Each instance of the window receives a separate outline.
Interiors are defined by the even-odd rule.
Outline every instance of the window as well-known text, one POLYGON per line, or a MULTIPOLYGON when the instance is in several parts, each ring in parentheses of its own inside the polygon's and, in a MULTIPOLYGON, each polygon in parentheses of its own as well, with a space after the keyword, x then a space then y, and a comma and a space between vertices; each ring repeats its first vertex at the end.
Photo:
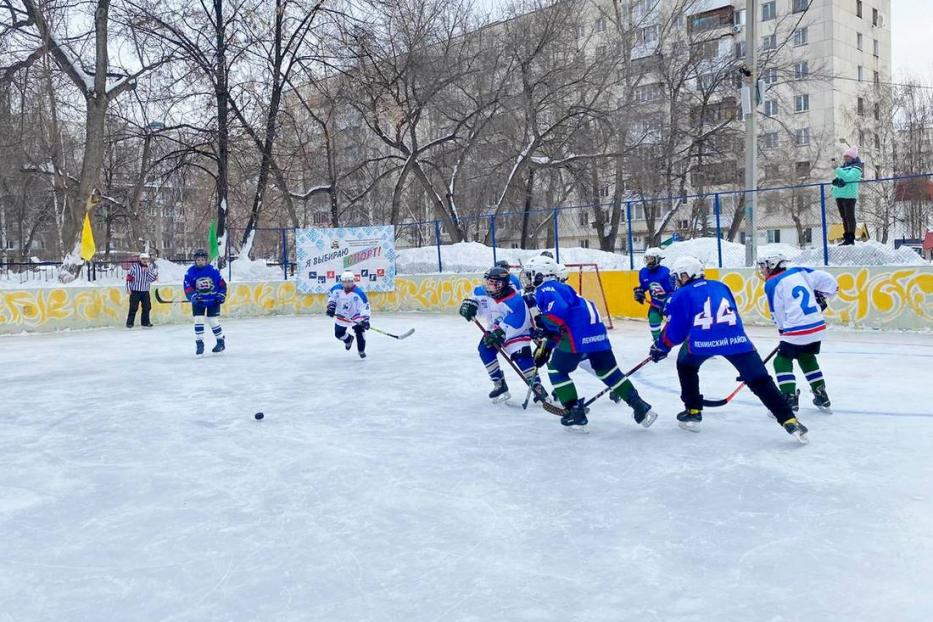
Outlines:
POLYGON ((601 59, 606 57, 607 45, 598 45, 595 50, 595 54, 597 59, 601 59))
POLYGON ((795 112, 798 113, 805 112, 809 110, 809 94, 803 94, 794 96, 794 102, 795 112))
POLYGON ((779 136, 777 132, 769 132, 761 134, 761 139, 762 147, 768 149, 773 149, 778 147, 779 141, 779 136))
MULTIPOLYGON (((864 98, 858 96, 857 101, 857 114, 861 116, 865 114, 864 98)), ((863 141, 859 141, 863 143, 864 145, 863 141)))
POLYGON ((874 118, 876 121, 880 121, 881 114, 880 111, 880 104, 875 102, 874 107, 874 118))
POLYGON ((859 129, 861 130, 858 130, 858 144, 861 145, 867 144, 865 142, 865 135, 864 130, 859 129))
POLYGON ((589 239, 582 239, 580 243, 582 248, 589 248, 590 244, 590 243, 589 239))
POLYGON ((856 13, 857 17, 862 18, 863 16, 863 1, 861 0, 856 0, 856 13))
POLYGON ((776 100, 764 100, 764 112, 765 116, 770 117, 775 117, 778 113, 778 104, 776 100))
POLYGON ((769 244, 775 244, 780 243, 781 239, 781 229, 767 229, 767 239, 769 244))
POLYGON ((861 33, 857 33, 856 46, 858 50, 862 51, 863 49, 863 34, 861 33))
POLYGON ((808 28, 806 27, 795 30, 793 37, 793 46, 802 46, 808 44, 808 28))
POLYGON ((745 18, 746 14, 746 9, 738 9, 734 11, 734 17, 733 21, 734 25, 744 26, 746 22, 745 18))
POLYGON ((594 31, 600 33, 606 31, 606 21, 604 17, 601 17, 596 20, 594 27, 594 31))
POLYGON ((792 9, 793 13, 797 13, 806 11, 808 9, 810 2, 809 0, 793 0, 792 9))
POLYGON ((747 42, 745 41, 735 42, 735 55, 736 59, 744 59, 747 55, 747 42))
POLYGON ((700 60, 711 60, 717 58, 719 54, 719 40, 712 40, 698 43, 693 46, 693 52, 696 58, 700 60))
POLYGON ((778 78, 777 68, 768 68, 762 72, 761 80, 770 86, 778 82, 778 78))
POLYGON ((861 64, 857 68, 857 80, 860 82, 864 81, 864 68, 861 64))
POLYGON ((795 131, 795 138, 797 146, 804 146, 809 145, 810 141, 810 130, 809 126, 804 128, 800 128, 795 131))
POLYGON ((801 236, 798 242, 800 245, 813 243, 813 232, 812 228, 805 228, 801 230, 801 236))
POLYGON ((879 26, 879 12, 877 8, 873 8, 872 11, 872 23, 875 27, 879 26))
POLYGON ((762 4, 762 21, 768 21, 776 19, 776 1, 769 1, 762 4))
POLYGON ((873 81, 875 86, 880 86, 880 74, 878 71, 874 71, 873 77, 873 81))
POLYGON ((588 212, 585 210, 581 210, 578 214, 578 224, 581 226, 588 226, 588 212))
POLYGON ((678 228, 683 230, 689 228, 689 219, 679 219, 678 222, 678 228))
POLYGON ((875 133, 874 138, 874 142, 875 150, 876 152, 880 152, 881 148, 881 144, 879 135, 875 133))
POLYGON ((660 99, 662 95, 661 90, 661 84, 650 84, 637 87, 636 92, 636 97, 639 102, 651 102, 660 99))
POLYGON ((878 57, 880 56, 880 44, 878 39, 873 39, 873 56, 878 57))
POLYGON ((794 64, 794 74, 796 80, 802 80, 807 77, 809 73, 808 68, 808 61, 804 60, 794 64))
POLYGON ((699 89, 706 91, 712 89, 715 84, 716 80, 716 73, 707 73, 699 75, 697 81, 699 89))
POLYGON ((640 35, 641 43, 647 45, 656 43, 659 38, 659 25, 646 26, 640 30, 640 35))
POLYGON ((768 50, 774 50, 776 47, 776 37, 775 33, 770 35, 766 35, 762 37, 762 49, 767 51, 768 50))

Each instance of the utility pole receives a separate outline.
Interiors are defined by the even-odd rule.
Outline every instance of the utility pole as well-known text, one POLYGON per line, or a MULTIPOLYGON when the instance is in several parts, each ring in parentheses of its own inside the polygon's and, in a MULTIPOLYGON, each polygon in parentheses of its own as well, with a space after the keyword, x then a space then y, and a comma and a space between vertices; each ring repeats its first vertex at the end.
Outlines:
POLYGON ((746 0, 746 60, 744 93, 742 99, 746 134, 745 139, 745 210, 746 232, 745 248, 746 252, 746 266, 754 267, 757 255, 757 215, 756 211, 757 197, 757 117, 758 96, 757 45, 757 0, 746 0))

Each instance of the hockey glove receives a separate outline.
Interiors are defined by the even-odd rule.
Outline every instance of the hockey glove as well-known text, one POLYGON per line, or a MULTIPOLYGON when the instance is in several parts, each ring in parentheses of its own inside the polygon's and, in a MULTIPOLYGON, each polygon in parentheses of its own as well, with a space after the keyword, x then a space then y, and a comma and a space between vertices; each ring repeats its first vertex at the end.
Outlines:
POLYGON ((128 282, 132 282, 136 279, 135 278, 132 274, 127 274, 126 277, 126 281, 128 282))
POLYGON ((644 304, 646 300, 645 290, 640 287, 634 287, 634 299, 640 304, 644 304))
POLYGON ((356 324, 363 331, 365 331, 370 329, 370 323, 368 319, 363 320, 356 324))
POLYGON ((196 292, 190 296, 190 301, 194 304, 201 304, 202 302, 202 295, 196 292))
POLYGON ((477 315, 479 304, 475 299, 469 298, 464 300, 463 301, 459 309, 459 314, 468 321, 472 321, 477 315))
POLYGON ((546 366, 548 362, 553 349, 548 342, 545 341, 539 344, 536 348, 533 357, 534 363, 536 368, 540 368, 546 366))
POLYGON ((841 188, 845 186, 846 182, 842 179, 838 177, 837 177, 832 180, 832 185, 841 188))
POLYGON ((656 343, 651 346, 649 352, 649 356, 653 362, 657 363, 664 359, 668 356, 668 351, 663 349, 656 343))
POLYGON ((326 311, 326 315, 330 317, 334 317, 336 310, 336 301, 331 301, 327 303, 326 311))
POLYGON ((505 342, 505 332, 501 327, 496 327, 485 334, 482 341, 488 347, 494 348, 499 347, 505 342))
POLYGON ((218 293, 216 296, 216 303, 219 304, 224 304, 226 299, 226 294, 224 293, 218 293))
POLYGON ((527 308, 531 309, 537 306, 536 300, 535 296, 534 291, 530 291, 523 294, 523 299, 527 308))
POLYGON ((828 306, 826 299, 823 293, 819 292, 815 292, 815 298, 817 303, 822 311, 826 310, 828 306))

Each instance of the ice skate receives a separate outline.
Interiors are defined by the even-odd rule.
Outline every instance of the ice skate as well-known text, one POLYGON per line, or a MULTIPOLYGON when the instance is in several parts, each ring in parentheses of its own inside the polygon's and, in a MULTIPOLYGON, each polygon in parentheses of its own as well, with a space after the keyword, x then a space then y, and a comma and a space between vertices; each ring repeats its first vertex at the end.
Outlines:
POLYGON ((197 340, 196 343, 196 355, 198 358, 203 357, 204 353, 204 344, 202 340, 197 340))
POLYGON ((561 424, 569 430, 580 431, 584 431, 583 427, 588 424, 588 420, 586 416, 586 410, 584 400, 578 399, 569 409, 568 413, 561 418, 561 424))
POLYGON ((680 428, 692 432, 699 432, 702 419, 702 414, 701 410, 695 409, 688 409, 683 411, 676 416, 680 428))
POLYGON ((831 409, 831 403, 827 393, 825 387, 820 387, 820 388, 812 390, 813 394, 813 405, 817 407, 820 411, 831 414, 833 412, 831 409))
POLYGON ((508 387, 504 379, 494 380, 494 389, 487 395, 493 403, 500 403, 510 399, 511 396, 509 392, 508 387))
POLYGON ((219 337, 215 345, 212 349, 212 353, 219 353, 225 350, 225 337, 219 337))
POLYGON ((798 388, 795 393, 781 393, 794 413, 798 412, 799 408, 799 399, 800 391, 798 388))
POLYGON ((795 437, 796 440, 802 444, 806 444, 809 442, 807 434, 808 434, 808 428, 801 423, 795 418, 791 418, 784 422, 783 425, 784 429, 790 434, 795 437))

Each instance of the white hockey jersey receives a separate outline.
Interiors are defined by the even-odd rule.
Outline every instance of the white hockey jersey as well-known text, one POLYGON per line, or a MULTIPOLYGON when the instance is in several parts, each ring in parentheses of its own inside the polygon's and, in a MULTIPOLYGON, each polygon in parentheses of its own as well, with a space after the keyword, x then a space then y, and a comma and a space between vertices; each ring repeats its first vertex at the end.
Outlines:
POLYGON ((338 283, 330 290, 328 302, 336 302, 335 322, 340 326, 351 327, 365 319, 369 321, 371 311, 366 294, 359 287, 354 286, 349 292, 345 291, 342 284, 338 283))
POLYGON ((773 319, 781 335, 781 340, 798 345, 805 345, 822 340, 822 332, 826 330, 826 324, 822 311, 817 303, 815 293, 818 292, 827 297, 835 295, 839 287, 835 278, 827 272, 808 268, 792 268, 770 277, 765 284, 765 291, 773 319))
POLYGON ((475 288, 472 298, 478 302, 479 306, 477 314, 479 319, 484 323, 489 331, 499 326, 505 333, 505 341, 502 347, 510 356, 522 348, 531 345, 531 315, 521 295, 515 289, 509 294, 499 299, 493 298, 487 294, 484 286, 480 285, 475 288))

